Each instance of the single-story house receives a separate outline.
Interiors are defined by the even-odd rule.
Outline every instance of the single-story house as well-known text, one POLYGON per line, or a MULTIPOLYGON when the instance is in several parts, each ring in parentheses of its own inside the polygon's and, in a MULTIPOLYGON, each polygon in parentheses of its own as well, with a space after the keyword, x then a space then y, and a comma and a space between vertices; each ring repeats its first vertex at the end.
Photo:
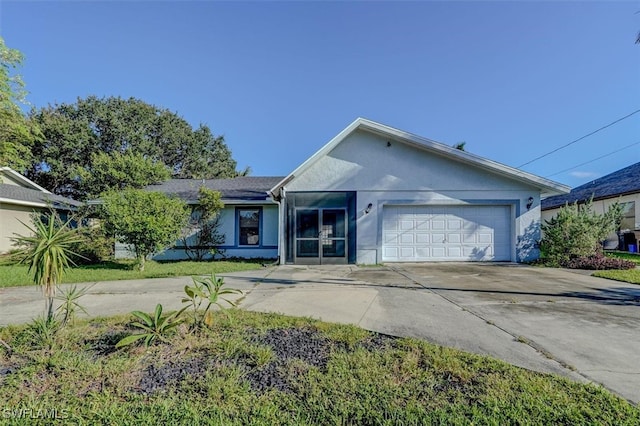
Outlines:
POLYGON ((601 214, 617 201, 623 205, 623 218, 619 233, 621 238, 615 234, 610 235, 605 243, 605 248, 614 249, 628 250, 630 245, 634 245, 637 252, 640 235, 640 211, 637 207, 640 203, 640 162, 629 166, 575 188, 570 193, 547 198, 542 201, 542 220, 548 220, 555 216, 560 208, 567 204, 578 203, 584 203, 592 199, 594 211, 601 214))
MULTIPOLYGON (((567 186, 434 141, 365 119, 359 118, 286 177, 244 177, 228 180, 173 180, 148 188, 176 195, 194 202, 199 185, 220 190, 226 205, 220 221, 226 238, 223 247, 230 256, 278 258, 281 263, 304 264, 372 264, 384 262, 454 261, 526 261, 538 257, 537 241, 540 237, 540 202, 542 198, 570 192, 567 186)), ((178 248, 159 254, 160 258, 175 258, 180 256, 178 248)))
POLYGON ((15 238, 14 234, 27 235, 29 231, 23 224, 30 224, 30 215, 35 211, 43 211, 51 207, 64 214, 77 208, 81 203, 74 200, 56 195, 47 190, 9 167, 0 167, 0 253, 5 253, 14 248, 11 238, 15 238))

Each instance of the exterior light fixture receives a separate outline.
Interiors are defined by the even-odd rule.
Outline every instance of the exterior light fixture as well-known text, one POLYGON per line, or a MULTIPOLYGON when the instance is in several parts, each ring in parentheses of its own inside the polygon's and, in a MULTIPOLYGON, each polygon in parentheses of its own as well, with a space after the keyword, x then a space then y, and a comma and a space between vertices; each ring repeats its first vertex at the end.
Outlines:
POLYGON ((366 214, 370 213, 371 209, 372 209, 373 205, 372 203, 369 203, 364 211, 365 215, 366 214))
POLYGON ((526 207, 528 211, 532 206, 534 201, 533 197, 529 197, 527 201, 526 207))

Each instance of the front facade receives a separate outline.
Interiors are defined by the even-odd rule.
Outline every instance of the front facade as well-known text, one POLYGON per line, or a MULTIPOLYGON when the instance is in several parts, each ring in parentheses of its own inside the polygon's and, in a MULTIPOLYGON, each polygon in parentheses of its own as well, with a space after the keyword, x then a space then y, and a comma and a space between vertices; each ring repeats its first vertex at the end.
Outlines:
POLYGON ((52 208, 63 214, 74 209, 81 203, 53 194, 19 173, 8 167, 0 167, 0 254, 5 253, 15 248, 12 239, 17 235, 28 235, 29 231, 25 224, 30 224, 31 216, 34 212, 40 212, 52 208))
MULTIPOLYGON (((287 177, 245 177, 210 181, 174 180, 147 188, 176 195, 192 203, 197 203, 197 190, 200 185, 221 191, 225 207, 221 214, 219 231, 224 235, 224 243, 218 247, 228 257, 253 257, 278 259, 280 263, 301 264, 373 264, 387 262, 457 261, 528 261, 538 257, 537 242, 540 238, 540 200, 547 196, 569 192, 569 187, 427 139, 363 119, 358 119, 287 177)), ((157 255, 155 259, 184 259, 186 255, 178 240, 174 246, 157 255)))
POLYGON ((545 196, 569 192, 565 186, 420 137, 367 120, 358 119, 306 162, 269 191, 280 206, 280 263, 312 264, 444 261, 527 261, 538 257, 537 242, 540 237, 540 199, 545 196))

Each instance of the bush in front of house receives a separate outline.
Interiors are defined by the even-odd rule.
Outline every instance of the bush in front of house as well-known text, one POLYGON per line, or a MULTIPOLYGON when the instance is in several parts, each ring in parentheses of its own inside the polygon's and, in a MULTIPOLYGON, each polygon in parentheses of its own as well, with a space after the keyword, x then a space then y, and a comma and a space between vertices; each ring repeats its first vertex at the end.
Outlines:
POLYGON ((593 254, 595 255, 576 257, 570 260, 562 266, 572 269, 601 270, 614 269, 621 270, 632 269, 636 267, 635 263, 627 260, 608 257, 600 253, 593 254))
MULTIPOLYGON (((543 237, 540 243, 541 259, 544 264, 552 266, 572 267, 574 259, 587 258, 603 255, 602 241, 611 233, 618 229, 622 218, 622 206, 617 203, 613 205, 603 214, 599 214, 593 211, 592 200, 580 205, 577 202, 573 204, 567 204, 559 210, 556 216, 542 224, 543 237)), ((604 264, 600 260, 595 264, 604 264)))

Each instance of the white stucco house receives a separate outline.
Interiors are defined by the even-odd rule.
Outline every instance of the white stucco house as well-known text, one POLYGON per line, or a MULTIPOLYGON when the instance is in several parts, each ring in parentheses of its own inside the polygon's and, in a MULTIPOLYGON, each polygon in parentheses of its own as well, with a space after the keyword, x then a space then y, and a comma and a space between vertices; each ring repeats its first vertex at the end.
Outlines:
POLYGON ((74 200, 56 195, 27 178, 9 167, 0 167, 0 254, 5 253, 15 248, 12 239, 17 235, 27 235, 29 231, 23 224, 30 224, 30 215, 34 212, 41 212, 52 208, 56 210, 62 215, 77 208, 81 203, 74 200))
MULTIPOLYGON (((371 264, 387 262, 458 261, 526 261, 538 257, 537 241, 540 237, 540 199, 570 192, 567 186, 434 141, 365 119, 358 118, 305 162, 285 177, 248 177, 218 180, 173 180, 147 188, 177 195, 193 201, 199 185, 220 190, 226 206, 221 218, 226 241, 222 247, 230 256, 278 258, 280 263, 305 264, 371 264)), ((161 254, 159 258, 180 258, 180 247, 174 247, 161 254)))

